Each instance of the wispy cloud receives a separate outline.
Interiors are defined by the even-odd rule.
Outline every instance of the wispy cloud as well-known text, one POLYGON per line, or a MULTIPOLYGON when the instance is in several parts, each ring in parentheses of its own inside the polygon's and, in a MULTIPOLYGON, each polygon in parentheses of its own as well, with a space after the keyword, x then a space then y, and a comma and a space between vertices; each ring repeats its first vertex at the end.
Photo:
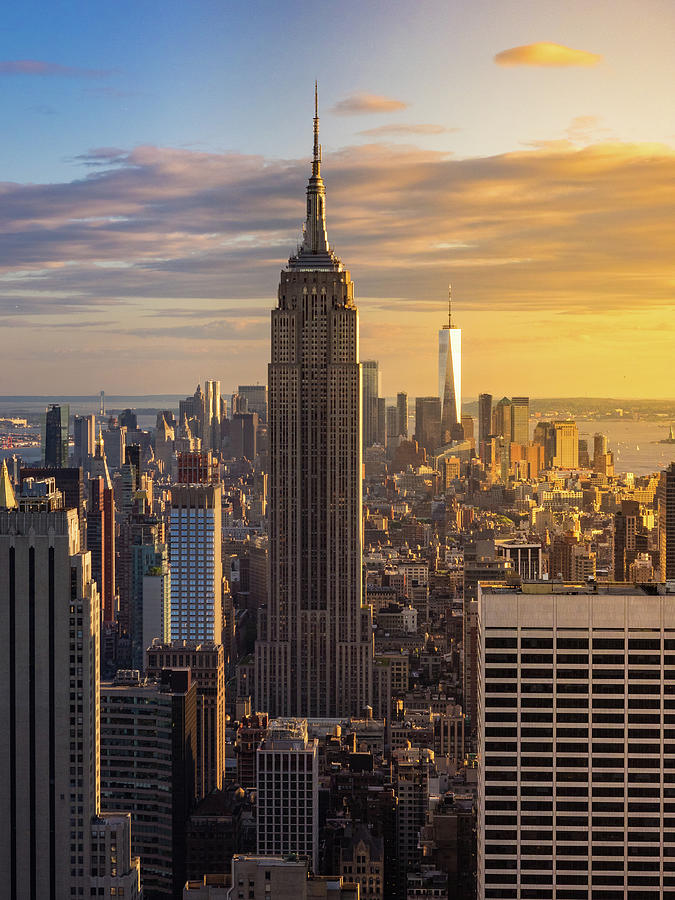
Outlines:
POLYGON ((359 132, 360 135, 372 137, 385 137, 401 135, 433 135, 451 132, 455 132, 459 129, 453 128, 447 128, 441 125, 433 124, 394 124, 384 125, 364 130, 359 132))
POLYGON ((507 49, 497 54, 494 59, 497 64, 503 66, 569 67, 586 67, 598 65, 604 59, 601 55, 586 51, 570 48, 553 42, 538 42, 532 44, 519 46, 507 49))
POLYGON ((0 76, 18 76, 22 75, 52 77, 69 77, 102 78, 111 74, 111 70, 105 70, 72 66, 40 60, 22 59, 24 60, 0 60, 0 76))
POLYGON ((330 111, 339 115, 354 115, 376 113, 384 113, 402 110, 406 108, 407 104, 401 100, 373 94, 360 92, 351 95, 337 102, 330 111))

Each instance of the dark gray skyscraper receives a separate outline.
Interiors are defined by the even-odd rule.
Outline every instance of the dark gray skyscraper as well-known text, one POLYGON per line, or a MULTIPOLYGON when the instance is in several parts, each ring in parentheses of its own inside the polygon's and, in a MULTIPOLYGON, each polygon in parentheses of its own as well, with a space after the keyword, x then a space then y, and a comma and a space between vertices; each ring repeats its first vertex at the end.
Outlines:
POLYGON ((397 397, 398 433, 398 434, 408 438, 408 396, 406 392, 398 392, 397 397))
POLYGON ((492 395, 487 393, 481 393, 478 398, 478 436, 479 444, 487 440, 492 430, 492 395))
POLYGON ((363 428, 363 447, 366 448, 378 442, 379 432, 378 410, 379 390, 379 371, 378 362, 374 360, 368 360, 361 363, 362 375, 362 406, 363 428))
POLYGON ((357 713, 370 701, 372 653, 371 612, 362 605, 361 482, 361 372, 358 355, 358 317, 350 275, 328 244, 325 221, 325 190, 320 172, 321 154, 318 139, 318 115, 315 111, 312 173, 307 190, 307 215, 302 243, 281 274, 277 308, 272 311, 272 342, 269 372, 269 429, 270 463, 269 518, 270 586, 268 606, 260 612, 255 671, 256 708, 277 716, 332 717, 357 713))
POLYGON ((69 405, 53 405, 48 408, 44 415, 43 448, 44 465, 48 467, 55 467, 59 468, 68 466, 69 448, 69 405))

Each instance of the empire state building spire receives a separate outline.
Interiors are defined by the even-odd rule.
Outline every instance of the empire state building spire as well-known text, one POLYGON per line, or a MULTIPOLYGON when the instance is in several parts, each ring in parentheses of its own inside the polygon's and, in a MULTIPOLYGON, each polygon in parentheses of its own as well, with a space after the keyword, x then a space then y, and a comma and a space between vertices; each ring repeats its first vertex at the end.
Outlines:
POLYGON ((321 175, 321 146, 319 141, 318 87, 315 81, 315 97, 313 127, 313 144, 312 173, 307 186, 307 205, 306 218, 303 228, 303 239, 296 255, 289 260, 290 268, 313 269, 327 269, 340 270, 340 263, 331 250, 327 237, 325 211, 325 187, 321 175))

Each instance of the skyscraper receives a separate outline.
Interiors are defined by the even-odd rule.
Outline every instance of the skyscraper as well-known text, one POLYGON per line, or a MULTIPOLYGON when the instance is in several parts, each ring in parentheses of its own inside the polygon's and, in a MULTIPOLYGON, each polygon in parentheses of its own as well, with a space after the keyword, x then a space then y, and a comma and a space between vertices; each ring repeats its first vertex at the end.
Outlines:
POLYGON ((295 720, 272 720, 269 724, 266 736, 257 750, 257 848, 259 854, 285 856, 292 853, 308 857, 314 872, 318 871, 318 774, 318 738, 308 739, 306 719, 295 720))
POLYGON ((514 443, 527 446, 529 439, 529 397, 513 397, 511 401, 511 441, 514 443))
POLYGON ((556 468, 578 468, 579 462, 579 457, 578 446, 579 442, 578 427, 574 421, 557 421, 553 423, 555 439, 555 454, 553 460, 553 466, 556 468))
POLYGON ((661 473, 657 492, 659 531, 659 545, 660 575, 661 581, 675 581, 675 461, 661 473))
POLYGON ((406 438, 408 437, 408 396, 406 392, 399 392, 397 396, 398 430, 398 434, 406 438))
POLYGON ((93 455, 96 437, 95 432, 95 417, 93 414, 82 416, 75 415, 73 424, 74 442, 73 466, 77 467, 80 466, 86 470, 89 457, 93 455))
POLYGON ((439 398, 441 402, 441 415, 440 444, 444 445, 454 440, 463 440, 464 435, 461 426, 461 330, 452 323, 451 294, 451 289, 449 285, 448 294, 448 324, 439 330, 439 398))
POLYGON ((13 508, 0 509, 0 639, 7 650, 0 655, 0 715, 5 726, 0 737, 0 880, 3 897, 54 900, 86 896, 113 895, 134 898, 139 897, 139 861, 129 859, 129 816, 104 817, 99 808, 99 640, 100 608, 96 584, 92 581, 90 555, 81 548, 77 511, 54 508, 46 495, 44 508, 37 508, 37 497, 31 504, 31 511, 13 508), (111 866, 110 843, 117 847, 111 866))
POLYGON ((675 596, 665 585, 646 586, 557 584, 542 582, 508 590, 502 585, 482 584, 479 589, 479 742, 478 897, 554 898, 667 897, 673 894, 672 873, 675 824, 671 815, 675 746, 670 741, 670 721, 675 712, 671 668, 675 619, 675 596))
POLYGON ((67 467, 69 454, 69 405, 54 405, 49 406, 44 415, 43 428, 43 462, 46 467, 67 467))
POLYGON ((478 437, 479 445, 487 440, 491 433, 492 423, 492 395, 487 393, 481 393, 478 399, 478 437))
POLYGON ((417 397, 415 403, 415 439, 421 447, 425 449, 429 455, 434 454, 440 443, 441 400, 437 397, 417 397))
POLYGON ((171 571, 171 639, 221 642, 222 628, 221 508, 222 485, 192 485, 174 484, 171 489, 171 505, 169 535, 169 552, 171 571))
POLYGON ((221 442, 220 438, 221 406, 220 381, 207 381, 205 383, 205 411, 204 426, 202 438, 202 448, 217 451, 220 449, 221 442))
POLYGON ((361 482, 361 375, 358 352, 358 317, 350 275, 328 244, 325 219, 325 187, 320 173, 319 118, 315 108, 313 164, 307 191, 307 215, 302 243, 281 274, 277 308, 272 311, 272 359, 269 369, 269 434, 270 456, 269 522, 270 585, 268 606, 260 611, 255 672, 256 708, 272 715, 336 716, 359 713, 371 698, 372 638, 370 608, 362 605, 361 482))
POLYGON ((363 447, 368 448, 377 442, 379 437, 378 420, 378 403, 380 387, 380 379, 378 362, 374 360, 366 360, 361 363, 362 377, 362 408, 363 430, 363 447))

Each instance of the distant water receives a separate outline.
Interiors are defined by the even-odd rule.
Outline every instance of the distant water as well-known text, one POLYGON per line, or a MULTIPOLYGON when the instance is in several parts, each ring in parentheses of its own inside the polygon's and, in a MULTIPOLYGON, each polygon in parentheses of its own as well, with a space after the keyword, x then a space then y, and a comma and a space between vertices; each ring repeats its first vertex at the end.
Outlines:
MULTIPOLYGON (((675 460, 675 445, 657 443, 668 436, 670 421, 662 419, 657 420, 618 418, 595 420, 578 420, 580 438, 587 440, 590 453, 592 457, 594 433, 600 432, 608 437, 609 449, 614 453, 616 473, 631 472, 639 476, 662 470, 675 460)), ((98 414, 99 406, 99 396, 89 397, 54 396, 22 398, 16 397, 0 397, 0 416, 21 415, 36 416, 43 412, 49 403, 69 403, 71 415, 98 414)), ((138 413, 139 427, 146 429, 155 427, 157 409, 170 409, 177 413, 179 402, 184 395, 111 396, 106 396, 106 412, 128 408, 149 411, 138 413)), ((39 458, 39 448, 28 448, 21 451, 0 451, 0 458, 16 452, 31 460, 39 458)), ((531 419, 530 426, 532 432, 536 420, 531 419)))
POLYGON ((614 454, 616 473, 632 472, 636 475, 644 475, 665 469, 671 462, 675 462, 675 444, 663 444, 658 441, 668 437, 670 422, 626 419, 621 418, 597 421, 578 421, 580 438, 588 440, 589 454, 593 454, 593 438, 596 432, 607 435, 609 448, 614 454))

